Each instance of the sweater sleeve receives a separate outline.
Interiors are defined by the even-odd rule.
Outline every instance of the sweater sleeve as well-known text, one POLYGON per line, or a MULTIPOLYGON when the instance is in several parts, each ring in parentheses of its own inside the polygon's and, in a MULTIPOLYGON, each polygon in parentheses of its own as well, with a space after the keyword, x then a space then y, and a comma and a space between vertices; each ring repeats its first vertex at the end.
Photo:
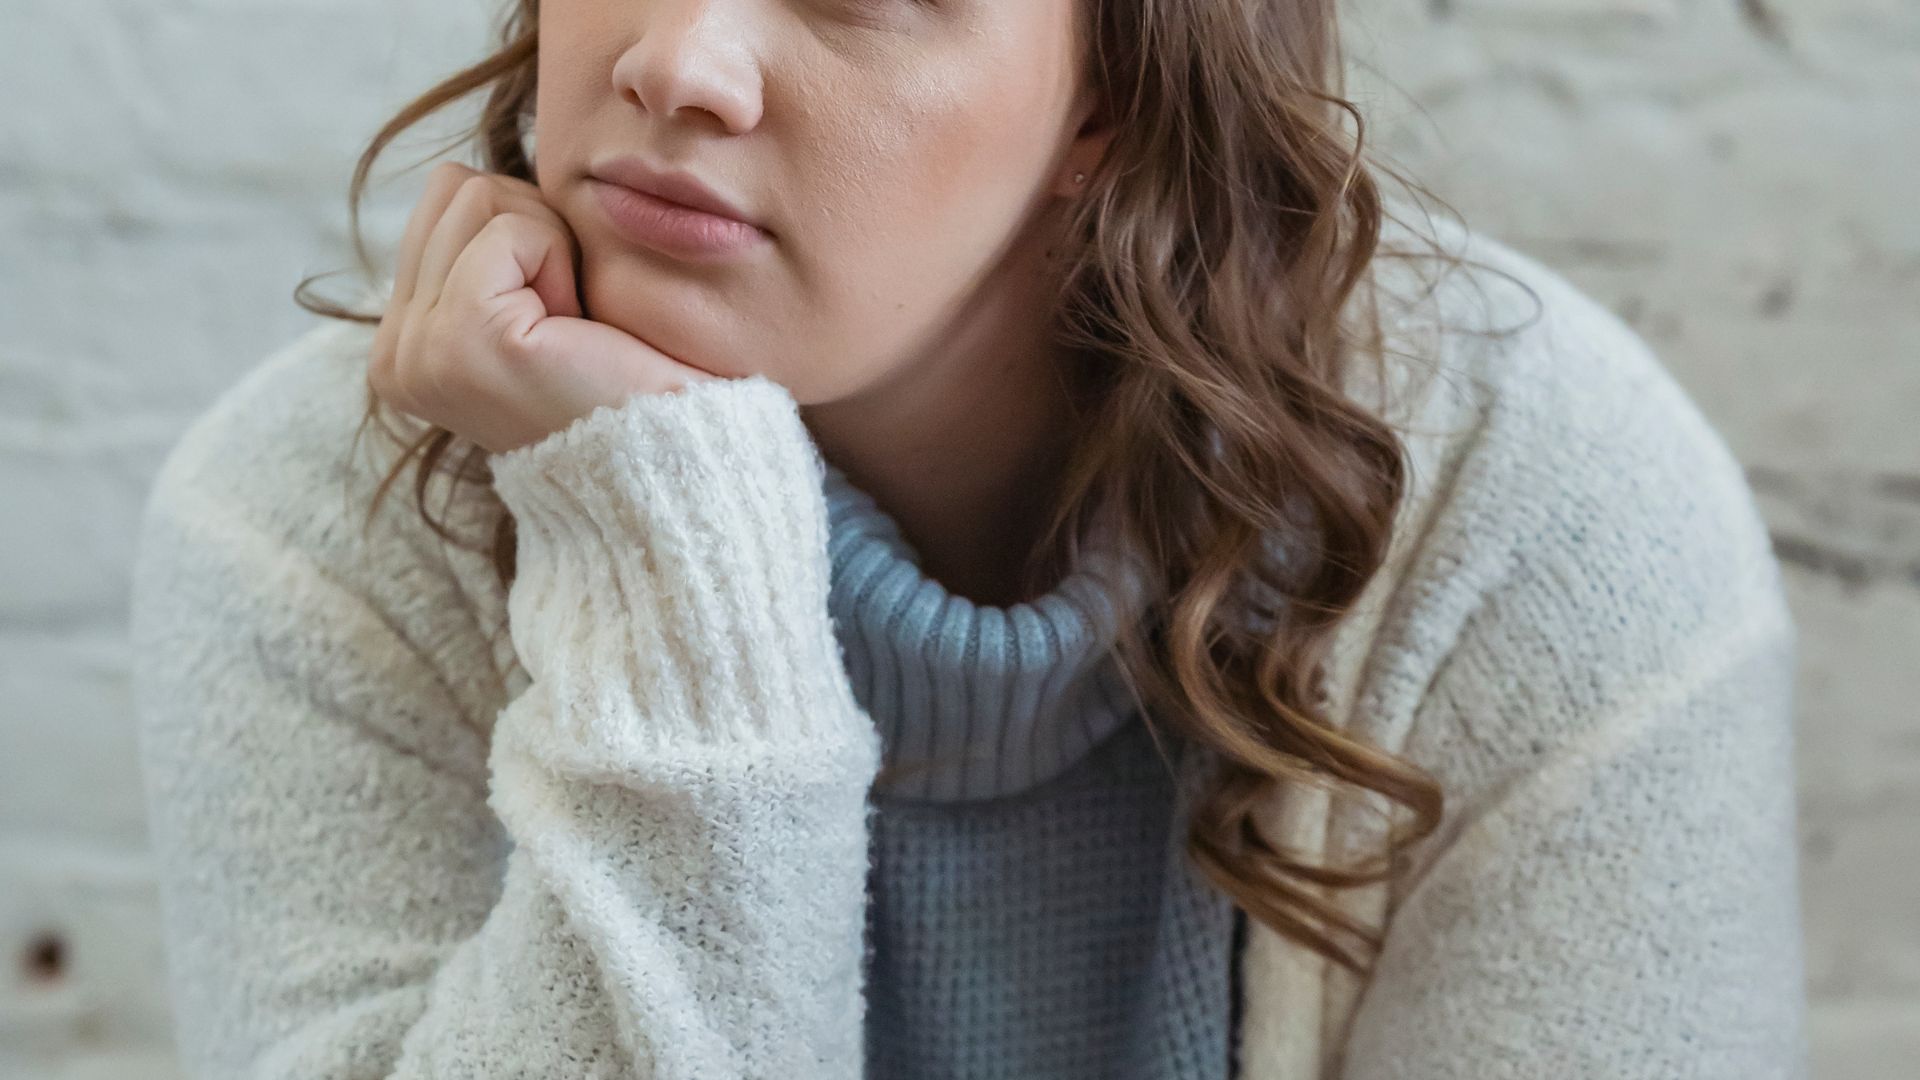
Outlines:
POLYGON ((1395 886, 1383 950, 1354 1014, 1345 1050, 1344 1080, 1573 1077, 1781 1080, 1805 1075, 1803 961, 1798 882, 1793 713, 1797 637, 1766 531, 1734 460, 1692 413, 1644 405, 1603 439, 1566 425, 1527 454, 1489 434, 1491 466, 1462 483, 1490 498, 1433 542, 1470 553, 1445 560, 1456 583, 1482 572, 1473 561, 1509 527, 1516 539, 1497 584, 1480 597, 1420 698, 1409 755, 1437 772, 1448 800, 1441 830, 1413 851, 1395 886))
POLYGON ((324 554, 295 549, 189 476, 166 474, 148 505, 132 619, 144 762, 182 1059, 200 1079, 860 1077, 867 788, 878 762, 878 737, 847 685, 827 612, 826 523, 816 453, 784 388, 756 375, 605 406, 537 443, 491 458, 496 492, 517 518, 517 575, 507 597, 510 636, 531 680, 464 753, 485 771, 463 770, 449 683, 324 554))

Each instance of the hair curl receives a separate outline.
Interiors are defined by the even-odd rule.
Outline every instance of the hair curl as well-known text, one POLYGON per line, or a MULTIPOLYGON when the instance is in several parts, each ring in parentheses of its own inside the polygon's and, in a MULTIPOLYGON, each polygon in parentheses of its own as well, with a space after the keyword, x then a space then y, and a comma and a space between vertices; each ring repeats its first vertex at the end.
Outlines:
MULTIPOLYGON (((1084 0, 1087 69, 1116 136, 1070 213, 1059 307, 1061 343, 1088 358, 1089 403, 1046 534, 1029 562, 1028 580, 1042 583, 1073 562, 1083 528, 1097 515, 1144 555, 1160 587, 1153 617, 1125 629, 1115 647, 1148 717, 1161 716, 1218 753, 1222 772, 1194 810, 1186 843, 1197 866, 1241 908, 1288 938, 1358 972, 1379 948, 1379 933, 1344 912, 1320 891, 1385 880, 1395 852, 1435 830, 1444 806, 1439 784, 1420 767, 1342 733, 1326 713, 1322 665, 1334 630, 1383 563, 1409 469, 1396 432, 1342 392, 1348 364, 1385 355, 1375 306, 1361 301, 1387 216, 1358 110, 1344 98, 1335 0, 1084 0), (1275 786, 1288 781, 1376 793, 1412 812, 1375 856, 1349 868, 1314 865, 1275 845, 1254 826, 1254 811, 1275 786)), ((538 0, 510 0, 493 54, 443 80, 391 117, 360 154, 348 192, 351 240, 362 271, 377 277, 360 234, 359 207, 375 158, 406 128, 477 91, 487 91, 483 112, 458 141, 478 150, 486 170, 532 180, 525 136, 535 102, 538 0)), ((504 589, 514 580, 515 520, 503 510, 486 545, 457 538, 427 508, 429 477, 450 470, 456 482, 490 483, 483 448, 466 443, 442 428, 396 433, 370 388, 366 412, 404 449, 375 491, 368 517, 411 460, 417 509, 442 539, 488 554, 504 589)), ((315 274, 296 287, 294 301, 312 313, 367 323, 381 317, 306 297, 315 274)))

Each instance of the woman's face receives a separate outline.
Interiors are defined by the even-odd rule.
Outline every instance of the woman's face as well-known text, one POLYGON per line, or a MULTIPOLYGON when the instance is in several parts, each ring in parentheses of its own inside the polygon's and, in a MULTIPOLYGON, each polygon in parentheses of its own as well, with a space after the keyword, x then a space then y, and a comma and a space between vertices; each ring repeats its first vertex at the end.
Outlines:
POLYGON ((1098 160, 1099 136, 1085 135, 1074 21, 1080 0, 541 0, 534 149, 538 185, 574 229, 582 248, 582 291, 589 316, 627 330, 674 357, 722 375, 766 374, 806 404, 843 398, 961 342, 983 343, 999 332, 975 325, 1033 305, 1040 257, 1053 238, 1065 176, 1098 160), (676 257, 623 237, 603 209, 592 171, 622 155, 695 176, 764 227, 762 239, 725 256, 676 257))

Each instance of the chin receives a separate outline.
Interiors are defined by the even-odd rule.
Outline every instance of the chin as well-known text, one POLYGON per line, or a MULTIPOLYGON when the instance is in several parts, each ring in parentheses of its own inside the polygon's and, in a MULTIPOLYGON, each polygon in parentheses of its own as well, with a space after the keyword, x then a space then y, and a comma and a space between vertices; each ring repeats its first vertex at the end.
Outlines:
POLYGON ((724 300, 699 280, 626 258, 595 258, 590 251, 582 262, 583 298, 587 317, 623 331, 678 362, 723 379, 762 375, 795 391, 788 351, 792 343, 753 324, 741 325, 739 315, 756 307, 746 302, 724 300))

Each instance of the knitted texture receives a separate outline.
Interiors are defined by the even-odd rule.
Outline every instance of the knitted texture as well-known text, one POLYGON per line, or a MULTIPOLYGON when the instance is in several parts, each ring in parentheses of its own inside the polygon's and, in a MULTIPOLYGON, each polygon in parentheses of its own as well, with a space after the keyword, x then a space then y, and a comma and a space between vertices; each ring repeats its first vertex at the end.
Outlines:
MULTIPOLYGON (((1328 657, 1327 710, 1355 738, 1406 756, 1437 778, 1446 798, 1441 829, 1397 861, 1389 881, 1332 895, 1346 914, 1385 932, 1384 950, 1364 977, 1326 963, 1253 922, 1243 954, 1245 1080, 1468 1080, 1576 1076, 1779 1080, 1807 1073, 1806 1008, 1796 840, 1793 704, 1797 637, 1778 561, 1738 459, 1669 372, 1619 320, 1532 260, 1441 227, 1440 256, 1465 260, 1433 286, 1429 258, 1386 263, 1393 354, 1386 387, 1356 377, 1351 394, 1386 415, 1405 439, 1410 482, 1385 565, 1338 629, 1328 657)), ((1378 849, 1384 832, 1379 798, 1339 798, 1296 785, 1261 807, 1262 833, 1311 861, 1344 864, 1378 849)))
POLYGON ((1136 563, 1092 542, 1075 567, 1042 595, 1006 607, 977 604, 948 590, 924 572, 895 520, 829 462, 824 482, 831 523, 829 549, 834 574, 829 602, 854 694, 882 730, 885 763, 893 772, 876 783, 877 794, 945 801, 998 798, 1028 790, 1069 768, 1137 711, 1116 662, 1106 651, 1123 625, 1139 620, 1147 602, 1146 576, 1136 563))
POLYGON ((878 761, 878 738, 838 670, 828 615, 818 465, 789 395, 765 379, 693 384, 678 397, 637 396, 494 461, 496 489, 520 521, 518 576, 509 597, 513 645, 532 683, 497 714, 487 754, 490 783, 472 770, 478 747, 455 740, 463 768, 409 752, 408 743, 463 738, 439 674, 373 605, 274 531, 302 523, 249 517, 206 489, 181 490, 158 505, 147 535, 149 576, 138 611, 158 839, 167 861, 175 940, 219 941, 214 954, 178 955, 184 1034, 199 1076, 860 1076, 862 1000, 859 981, 867 839, 862 798, 878 761), (494 875, 495 842, 480 796, 512 844, 485 917, 472 887, 494 875), (351 1008, 308 1011, 344 991, 351 1008))
MULTIPOLYGON (((869 882, 870 856, 899 837, 869 797, 882 739, 836 650, 825 477, 790 398, 764 378, 731 380, 603 408, 536 444, 493 459, 498 490, 430 488, 455 530, 478 542, 503 501, 521 520, 516 586, 502 596, 484 552, 447 547, 419 518, 403 486, 361 527, 389 454, 376 433, 355 445, 369 328, 328 323, 267 359, 194 423, 160 470, 144 516, 130 614, 140 735, 181 1057, 194 1077, 858 1077, 937 1047, 938 1036, 865 1039, 864 926, 913 927, 909 863, 869 882)), ((1539 267, 1491 244, 1455 247, 1494 273, 1462 270, 1391 324, 1392 379, 1413 470, 1389 558, 1328 652, 1331 715, 1360 738, 1411 757, 1444 783, 1447 817, 1382 886, 1340 894, 1343 906, 1387 932, 1379 966, 1358 980, 1251 922, 1238 963, 1243 1080, 1577 1076, 1779 1078, 1804 1075, 1804 1006, 1795 871, 1791 704, 1794 639, 1776 564, 1737 463, 1680 390, 1618 322, 1539 267)), ((1372 809, 1289 786, 1262 808, 1262 829, 1306 862, 1346 861, 1377 840, 1372 809)), ((1154 967, 1130 933, 1114 951, 1160 1024, 1226 1007, 1225 994, 1184 1014, 1148 990, 1154 967)), ((893 952, 895 991, 979 958, 933 959, 934 937, 893 952)), ((1177 820, 1135 787, 1137 837, 1177 820)), ((1218 966, 1201 955, 1171 964, 1204 988, 1218 966)), ((1144 905, 1157 879, 1143 874, 1115 886, 1144 905)))
POLYGON ((886 764, 919 766, 876 788, 868 917, 868 1075, 965 1080, 1218 1080, 1228 1075, 1233 906, 1193 866, 1185 853, 1188 813, 1210 759, 1166 732, 1150 732, 1104 652, 1122 621, 1139 618, 1145 598, 1143 574, 1083 552, 1083 563, 1041 595, 1007 607, 974 604, 926 575, 895 521, 830 462, 825 470, 833 575, 829 602, 855 692, 881 732, 886 764))
POLYGON ((1222 1080, 1228 1073, 1233 905, 1185 857, 1187 812, 1205 784, 1207 759, 1197 748, 1169 738, 1166 762, 1146 724, 1135 718, 1057 777, 1014 796, 938 802, 877 795, 870 910, 869 1076, 973 1080, 1222 1080))

